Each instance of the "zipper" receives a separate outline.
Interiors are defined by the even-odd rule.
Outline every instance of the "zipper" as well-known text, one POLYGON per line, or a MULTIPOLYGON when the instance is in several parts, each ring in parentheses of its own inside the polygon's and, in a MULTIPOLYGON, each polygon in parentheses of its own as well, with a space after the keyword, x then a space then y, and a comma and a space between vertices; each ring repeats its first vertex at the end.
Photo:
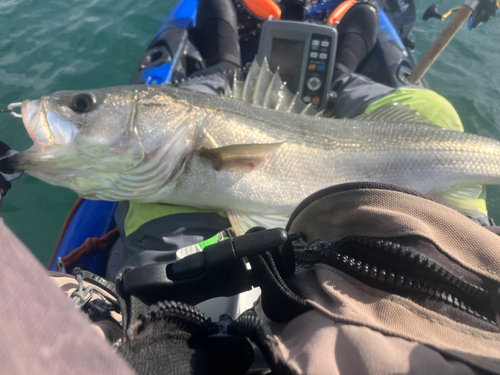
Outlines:
POLYGON ((185 323, 188 322, 202 329, 207 329, 210 325, 212 323, 210 317, 196 307, 184 303, 164 300, 166 301, 155 303, 149 307, 149 311, 147 313, 139 315, 138 320, 142 321, 141 330, 143 330, 151 323, 161 320, 165 320, 176 321, 185 323))
POLYGON ((390 241, 377 238, 355 237, 348 237, 334 243, 323 241, 315 241, 306 246, 303 251, 296 251, 296 260, 298 267, 309 268, 320 261, 325 261, 331 265, 371 286, 419 301, 426 299, 440 302, 452 306, 477 318, 496 326, 495 315, 491 307, 492 293, 480 286, 465 280, 457 275, 448 267, 432 259, 414 248, 390 241))

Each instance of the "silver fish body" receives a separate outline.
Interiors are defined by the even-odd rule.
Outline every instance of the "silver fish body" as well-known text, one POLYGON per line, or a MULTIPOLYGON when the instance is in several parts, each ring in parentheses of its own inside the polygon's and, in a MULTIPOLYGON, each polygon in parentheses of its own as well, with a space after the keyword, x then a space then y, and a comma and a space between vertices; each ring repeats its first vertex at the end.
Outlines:
POLYGON ((500 143, 495 140, 420 123, 401 123, 380 121, 327 119, 277 111, 222 97, 168 87, 127 86, 79 93, 59 92, 33 103, 25 101, 23 105, 23 121, 35 144, 33 148, 19 155, 15 161, 15 167, 52 184, 68 187, 83 197, 92 199, 158 202, 197 207, 240 211, 262 215, 289 215, 301 200, 320 189, 343 182, 368 181, 390 183, 434 195, 464 184, 498 184, 500 180, 500 143), (236 159, 218 167, 210 150, 223 150, 229 146, 236 159), (83 112, 78 104, 78 95, 92 99, 91 109, 83 112), (262 149, 250 147, 247 151, 244 145, 261 145, 262 149), (245 155, 238 158, 238 146, 245 155))

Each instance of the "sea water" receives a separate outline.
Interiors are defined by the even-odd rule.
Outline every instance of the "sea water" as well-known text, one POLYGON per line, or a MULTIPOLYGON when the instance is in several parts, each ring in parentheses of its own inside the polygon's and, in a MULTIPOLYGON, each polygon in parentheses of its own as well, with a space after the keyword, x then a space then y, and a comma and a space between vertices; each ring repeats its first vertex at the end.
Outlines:
MULTIPOLYGON (((175 3, 171 0, 96 0, 87 2, 72 0, 1 0, 0 5, 0 110, 10 103, 38 97, 59 90, 79 90, 126 84, 130 82, 141 56, 175 3)), ((463 121, 466 131, 494 138, 500 139, 500 73, 497 68, 500 57, 500 16, 470 32, 465 25, 426 76, 429 87, 445 97, 454 105, 463 121)), ((45 265, 49 261, 66 216, 78 196, 69 190, 51 186, 29 176, 22 176, 14 185, 4 201, 2 215, 6 223, 45 265)), ((424 22, 421 15, 433 0, 417 1, 417 23, 411 36, 416 45, 415 57, 420 60, 447 23, 434 19, 424 22)), ((15 149, 24 150, 32 145, 20 120, 3 113, 0 117, 0 139, 15 149)), ((488 203, 491 214, 500 223, 500 188, 488 188, 488 203)), ((451 0, 438 1, 439 10, 443 13, 450 8, 462 4, 451 0)))

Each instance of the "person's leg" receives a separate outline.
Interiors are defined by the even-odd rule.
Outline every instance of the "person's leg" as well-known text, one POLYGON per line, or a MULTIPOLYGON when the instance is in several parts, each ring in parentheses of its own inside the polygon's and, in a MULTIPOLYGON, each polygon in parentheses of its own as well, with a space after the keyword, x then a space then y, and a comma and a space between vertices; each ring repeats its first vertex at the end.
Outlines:
POLYGON ((363 113, 369 105, 391 93, 394 89, 390 87, 377 83, 364 76, 355 73, 360 64, 370 53, 376 45, 379 25, 379 19, 377 10, 372 4, 362 3, 353 6, 346 14, 338 26, 338 41, 334 72, 331 89, 337 95, 332 108, 328 110, 329 114, 338 118, 351 118, 363 113))
POLYGON ((197 244, 215 235, 219 232, 231 226, 225 212, 205 210, 187 207, 155 203, 120 202, 115 214, 115 220, 121 236, 110 253, 106 274, 107 280, 114 280, 118 271, 124 267, 138 267, 148 264, 176 260, 176 251, 181 248, 197 244))
POLYGON ((336 96, 333 108, 328 113, 335 118, 353 118, 364 113, 371 104, 393 93, 396 89, 373 81, 365 76, 355 73, 344 73, 333 81, 332 88, 336 96))
POLYGON ((186 82, 182 83, 179 87, 188 90, 204 92, 210 94, 221 94, 224 90, 227 84, 231 84, 235 71, 241 69, 241 58, 237 22, 237 15, 231 0, 201 0, 198 4, 197 17, 195 35, 195 43, 205 62, 205 68, 192 74, 186 82))
POLYGON ((0 223, 0 241, 1 245, 0 260, 2 267, 0 278, 2 286, 0 290, 0 356, 3 374, 27 374, 58 375, 75 374, 132 375, 132 371, 122 358, 113 350, 112 346, 99 335, 88 319, 76 309, 74 304, 69 303, 65 295, 48 276, 47 272, 28 250, 1 221, 0 223))
POLYGON ((237 22, 237 15, 231 0, 200 0, 198 6, 195 42, 200 53, 205 61, 207 69, 216 65, 223 71, 235 70, 241 67, 241 61, 237 22))
POLYGON ((360 64, 374 48, 377 40, 379 24, 379 19, 377 9, 371 4, 365 3, 361 3, 353 6, 345 15, 338 26, 338 41, 333 82, 342 75, 348 73, 354 73, 360 64))

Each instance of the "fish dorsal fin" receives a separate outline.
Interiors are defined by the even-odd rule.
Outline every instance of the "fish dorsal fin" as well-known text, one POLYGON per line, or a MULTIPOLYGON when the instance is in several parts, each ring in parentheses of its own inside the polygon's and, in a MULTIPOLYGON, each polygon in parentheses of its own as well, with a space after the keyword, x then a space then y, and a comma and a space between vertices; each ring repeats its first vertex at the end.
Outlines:
POLYGON ((250 103, 252 102, 253 94, 255 86, 256 81, 260 71, 259 67, 255 60, 251 65, 247 75, 247 77, 244 83, 242 93, 242 97, 240 98, 235 97, 235 99, 239 99, 245 102, 250 103))
POLYGON ((225 94, 225 96, 230 96, 234 99, 246 102, 256 106, 274 109, 278 111, 314 116, 318 114, 314 107, 305 105, 297 94, 292 94, 279 75, 279 69, 273 74, 270 70, 266 57, 260 67, 255 59, 249 68, 245 82, 238 81, 236 75, 233 82, 232 94, 225 94))
POLYGON ((278 93, 278 101, 276 104, 275 109, 279 111, 286 112, 290 106, 291 103, 294 98, 294 96, 286 86, 286 83, 283 83, 278 93))
POLYGON ((223 169, 244 168, 253 169, 266 160, 268 155, 269 154, 275 151, 281 146, 283 142, 278 143, 266 144, 243 144, 227 146, 211 149, 204 148, 200 150, 200 155, 209 159, 212 161, 213 168, 218 171, 223 169))
POLYGON ((226 81, 224 91, 221 95, 227 98, 231 98, 233 97, 233 93, 231 89, 231 88, 227 82, 226 81))
POLYGON ((260 68, 260 69, 254 89, 252 101, 252 104, 259 106, 264 106, 264 102, 266 98, 269 87, 274 75, 270 72, 269 66, 265 58, 260 68))
POLYGON ((379 120, 395 122, 416 122, 429 124, 434 125, 431 121, 417 112, 404 105, 397 103, 392 103, 394 104, 389 104, 377 109, 370 113, 365 113, 354 118, 356 120, 379 120))
POLYGON ((318 115, 318 112, 316 111, 312 105, 312 103, 309 103, 309 104, 305 106, 306 107, 302 110, 301 114, 306 115, 316 116, 315 117, 318 115))
POLYGON ((235 98, 241 100, 243 92, 244 84, 244 82, 238 80, 237 77, 237 72, 235 71, 233 79, 233 83, 232 98, 235 98))
POLYGON ((295 113, 298 114, 302 113, 307 106, 306 104, 301 101, 299 96, 297 92, 293 98, 291 103, 288 109, 287 108, 287 112, 291 113, 295 113))
POLYGON ((284 85, 281 78, 279 74, 274 74, 267 90, 266 95, 264 99, 264 107, 272 109, 276 109, 280 98, 280 91, 284 85))

